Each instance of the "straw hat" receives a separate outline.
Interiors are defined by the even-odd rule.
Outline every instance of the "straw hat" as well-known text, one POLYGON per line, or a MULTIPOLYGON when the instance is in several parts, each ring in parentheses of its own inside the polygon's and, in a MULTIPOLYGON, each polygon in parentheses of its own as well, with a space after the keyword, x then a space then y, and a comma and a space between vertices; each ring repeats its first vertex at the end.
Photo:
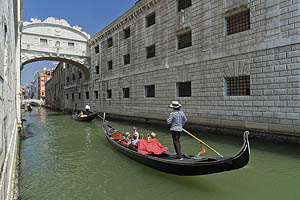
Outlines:
POLYGON ((171 108, 180 108, 181 107, 181 103, 180 105, 178 101, 172 101, 172 103, 168 106, 171 108))

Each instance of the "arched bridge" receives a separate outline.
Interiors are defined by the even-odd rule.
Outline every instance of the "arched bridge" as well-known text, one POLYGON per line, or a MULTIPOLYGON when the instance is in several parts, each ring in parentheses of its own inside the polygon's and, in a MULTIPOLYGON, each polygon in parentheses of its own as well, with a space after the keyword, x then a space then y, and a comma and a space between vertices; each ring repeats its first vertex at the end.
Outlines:
POLYGON ((36 18, 32 18, 30 22, 24 22, 22 27, 21 50, 21 70, 25 64, 37 61, 47 60, 51 60, 69 63, 77 66, 81 69, 85 76, 87 81, 89 79, 90 53, 87 41, 90 39, 90 35, 85 32, 81 31, 81 27, 75 26, 71 27, 66 20, 50 17, 43 22, 36 18))

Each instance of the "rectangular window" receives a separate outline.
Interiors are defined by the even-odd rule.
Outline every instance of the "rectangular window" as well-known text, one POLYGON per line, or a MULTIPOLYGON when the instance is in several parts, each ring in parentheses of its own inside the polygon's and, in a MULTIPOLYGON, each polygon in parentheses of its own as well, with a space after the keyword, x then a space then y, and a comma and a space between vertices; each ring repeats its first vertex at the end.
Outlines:
POLYGON ((69 99, 69 95, 67 93, 66 95, 66 99, 68 100, 69 99))
POLYGON ((112 90, 107 90, 107 99, 111 99, 112 97, 112 90))
POLYGON ((249 96, 250 94, 250 75, 246 75, 248 76, 230 77, 225 78, 225 87, 226 91, 225 95, 228 96, 249 96))
POLYGON ((192 6, 192 0, 178 0, 178 12, 180 12, 180 11, 185 9, 191 6, 192 6))
POLYGON ((146 27, 149 27, 155 24, 156 17, 155 12, 151 14, 146 17, 146 27))
POLYGON ((130 64, 130 54, 125 55, 123 56, 124 64, 125 65, 130 64))
POLYGON ((248 30, 250 30, 250 10, 247 10, 231 16, 225 18, 226 22, 226 25, 227 35, 230 35, 248 30))
POLYGON ((74 49, 75 44, 72 42, 68 42, 68 48, 74 49))
POLYGON ((48 43, 47 39, 40 39, 40 45, 45 46, 49 45, 48 44, 48 43))
POLYGON ((74 100, 74 93, 72 93, 72 100, 74 100))
POLYGON ((99 71, 99 66, 95 66, 96 74, 99 74, 100 70, 99 71))
POLYGON ((178 49, 181 49, 186 48, 192 46, 192 32, 190 31, 187 32, 178 36, 178 49))
POLYGON ((155 85, 148 85, 150 86, 145 86, 145 97, 155 97, 155 85))
POLYGON ((78 72, 78 78, 81 79, 82 77, 82 73, 80 72, 78 72))
POLYGON ((109 38, 108 40, 107 38, 107 42, 108 48, 113 46, 113 38, 109 38))
POLYGON ((130 31, 130 27, 129 27, 125 29, 124 32, 124 39, 125 39, 129 38, 131 34, 130 31))
POLYGON ((75 74, 73 72, 72 76, 72 80, 75 80, 75 74))
POLYGON ((81 93, 78 93, 78 99, 81 99, 81 93))
POLYGON ((191 82, 178 82, 180 83, 176 83, 176 97, 191 97, 191 82))
POLYGON ((123 91, 123 98, 129 98, 129 88, 124 88, 122 89, 123 91))
POLYGON ((148 58, 156 57, 155 56, 155 45, 151 45, 153 46, 146 47, 147 57, 148 58))
POLYGON ((70 80, 68 76, 67 78, 67 82, 71 81, 70 80))
POLYGON ((96 46, 95 46, 94 50, 95 48, 95 54, 98 54, 99 52, 99 45, 98 45, 96 46))
POLYGON ((71 65, 67 64, 67 69, 69 69, 69 66, 71 65))
POLYGON ((89 92, 86 92, 86 99, 89 99, 89 92))
POLYGON ((95 99, 98 99, 98 91, 94 91, 95 99))
POLYGON ((113 68, 113 62, 111 61, 109 61, 107 62, 108 70, 112 70, 113 68))

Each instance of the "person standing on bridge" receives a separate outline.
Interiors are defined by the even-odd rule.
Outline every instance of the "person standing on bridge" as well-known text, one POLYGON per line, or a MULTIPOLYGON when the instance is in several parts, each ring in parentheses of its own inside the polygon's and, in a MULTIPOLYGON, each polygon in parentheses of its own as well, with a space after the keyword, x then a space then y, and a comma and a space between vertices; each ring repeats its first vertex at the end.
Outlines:
POLYGON ((177 154, 177 159, 183 160, 182 159, 181 149, 180 138, 181 134, 183 129, 183 127, 187 121, 187 119, 183 111, 180 111, 181 105, 178 101, 172 101, 172 103, 168 106, 171 108, 173 108, 173 112, 171 112, 167 120, 167 123, 171 125, 170 131, 171 130, 174 147, 177 154))

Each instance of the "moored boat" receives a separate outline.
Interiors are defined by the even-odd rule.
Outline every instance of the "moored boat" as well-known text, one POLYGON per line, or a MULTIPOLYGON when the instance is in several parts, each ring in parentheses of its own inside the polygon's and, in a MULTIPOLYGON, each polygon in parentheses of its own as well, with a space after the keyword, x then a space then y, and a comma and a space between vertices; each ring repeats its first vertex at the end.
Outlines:
POLYGON ((228 171, 235 170, 246 166, 249 161, 250 155, 250 149, 248 137, 249 131, 244 132, 244 142, 242 147, 238 153, 234 156, 222 157, 196 157, 195 155, 187 154, 183 154, 183 160, 176 159, 175 153, 170 152, 164 153, 160 155, 154 155, 142 154, 137 151, 127 147, 113 137, 111 136, 116 133, 123 134, 111 126, 110 126, 104 116, 103 121, 103 127, 105 135, 109 143, 120 152, 136 161, 141 163, 152 168, 171 174, 187 176, 200 175, 210 174, 228 171))

